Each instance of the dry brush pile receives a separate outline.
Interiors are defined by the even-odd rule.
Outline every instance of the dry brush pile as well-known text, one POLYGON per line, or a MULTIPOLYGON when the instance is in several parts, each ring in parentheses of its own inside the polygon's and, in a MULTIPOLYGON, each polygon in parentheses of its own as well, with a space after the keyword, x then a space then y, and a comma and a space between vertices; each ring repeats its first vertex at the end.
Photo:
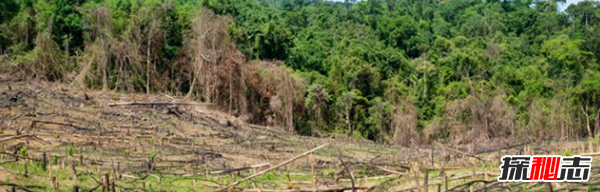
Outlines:
POLYGON ((174 8, 168 3, 154 7, 144 6, 123 25, 122 21, 115 21, 112 9, 104 6, 85 8, 81 12, 91 28, 85 42, 85 49, 73 56, 67 56, 50 37, 51 32, 47 29, 39 29, 34 50, 31 54, 14 61, 4 71, 22 79, 41 79, 64 82, 73 87, 132 92, 166 92, 176 95, 184 94, 204 102, 217 104, 221 109, 237 116, 248 122, 276 127, 287 132, 294 132, 294 114, 303 109, 304 81, 278 61, 249 61, 237 50, 230 37, 228 27, 232 21, 231 17, 217 15, 207 9, 199 10, 192 19, 191 26, 184 34, 184 44, 175 59, 164 64, 166 59, 160 52, 166 42, 168 33, 163 30, 161 17, 165 17, 167 10, 174 8))

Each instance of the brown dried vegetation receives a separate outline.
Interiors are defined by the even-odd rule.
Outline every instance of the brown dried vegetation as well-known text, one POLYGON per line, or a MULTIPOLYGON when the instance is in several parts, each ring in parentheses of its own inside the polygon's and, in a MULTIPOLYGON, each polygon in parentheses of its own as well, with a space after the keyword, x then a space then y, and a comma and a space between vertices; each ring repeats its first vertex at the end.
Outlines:
POLYGON ((302 80, 291 72, 284 68, 282 63, 278 62, 257 61, 247 62, 245 57, 235 47, 231 41, 226 27, 231 21, 230 17, 218 16, 208 10, 204 10, 194 23, 191 36, 191 43, 187 45, 190 52, 191 67, 193 72, 191 88, 187 96, 198 95, 206 102, 217 103, 230 113, 238 116, 242 116, 251 123, 264 124, 279 127, 283 130, 289 132, 294 132, 294 110, 302 106, 304 84, 302 80))
POLYGON ((480 99, 472 95, 463 99, 450 102, 445 109, 445 114, 442 118, 434 120, 428 127, 425 132, 428 142, 441 138, 444 133, 449 134, 450 139, 461 144, 474 142, 478 140, 487 140, 498 137, 507 137, 516 132, 515 127, 516 121, 515 110, 499 95, 490 98, 480 99))
POLYGON ((420 134, 417 129, 417 118, 418 116, 417 109, 412 103, 400 99, 396 103, 392 111, 391 125, 393 132, 393 136, 392 143, 407 146, 405 145, 420 144, 420 134))

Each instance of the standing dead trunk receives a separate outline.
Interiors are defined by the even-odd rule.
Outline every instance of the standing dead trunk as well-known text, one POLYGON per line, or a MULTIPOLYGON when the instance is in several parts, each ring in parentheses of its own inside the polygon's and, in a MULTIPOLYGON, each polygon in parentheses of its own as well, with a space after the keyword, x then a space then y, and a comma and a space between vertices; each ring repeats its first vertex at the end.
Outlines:
POLYGON ((564 121, 561 121, 560 124, 560 128, 561 134, 560 138, 562 139, 565 138, 565 132, 564 121))
MULTIPOLYGON (((102 90, 105 91, 109 90, 108 89, 108 74, 107 70, 108 70, 107 62, 103 57, 102 64, 102 70, 101 68, 103 75, 103 86, 102 90)), ((101 39, 101 45, 100 45, 103 50, 106 50, 106 46, 104 40, 105 39, 101 39)))
POLYGON ((149 94, 150 92, 150 66, 151 60, 150 51, 151 51, 152 29, 150 29, 150 31, 148 34, 147 44, 146 69, 146 93, 149 94))
MULTIPOLYGON (((560 109, 561 111, 561 116, 559 121, 560 121, 561 138, 565 138, 565 126, 567 119, 567 118, 563 116, 568 116, 564 114, 566 113, 562 113, 562 111, 565 109, 560 109)), ((563 101, 560 102, 563 103, 563 101)), ((563 106, 565 105, 560 105, 563 106)))
POLYGON ((233 75, 230 75, 229 84, 229 108, 228 113, 231 114, 232 112, 233 96, 234 95, 233 90, 233 77, 234 79, 233 75))
POLYGON ((586 118, 586 125, 589 137, 593 137, 593 133, 591 129, 590 122, 590 118, 588 112, 588 110, 589 102, 588 102, 585 107, 585 108, 582 106, 580 106, 582 111, 586 118))
POLYGON ((150 89, 151 89, 150 85, 151 67, 153 65, 152 60, 152 48, 151 50, 153 38, 154 40, 155 36, 158 36, 159 31, 155 31, 158 25, 156 18, 152 17, 150 21, 150 23, 146 32, 146 36, 147 40, 146 41, 147 45, 146 50, 146 93, 150 95, 150 89))
POLYGON ((195 67, 192 73, 191 78, 192 76, 192 81, 189 88, 187 95, 186 93, 186 98, 192 97, 191 96, 195 87, 196 82, 197 78, 198 77, 196 77, 198 73, 196 72, 199 70, 195 70, 198 68, 196 67, 195 67))
POLYGON ((599 107, 596 113, 595 124, 594 133, 597 134, 600 132, 600 107, 599 107))

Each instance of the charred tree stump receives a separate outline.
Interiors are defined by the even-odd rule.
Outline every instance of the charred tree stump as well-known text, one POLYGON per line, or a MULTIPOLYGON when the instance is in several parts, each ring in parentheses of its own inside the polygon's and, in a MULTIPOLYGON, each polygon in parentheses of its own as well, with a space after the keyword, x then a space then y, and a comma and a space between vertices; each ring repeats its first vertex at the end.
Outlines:
POLYGON ((43 152, 42 159, 42 170, 45 171, 47 170, 47 167, 48 161, 46 152, 43 152))
POLYGON ((105 192, 109 192, 110 190, 110 185, 109 174, 104 174, 103 179, 103 190, 101 191, 105 192))

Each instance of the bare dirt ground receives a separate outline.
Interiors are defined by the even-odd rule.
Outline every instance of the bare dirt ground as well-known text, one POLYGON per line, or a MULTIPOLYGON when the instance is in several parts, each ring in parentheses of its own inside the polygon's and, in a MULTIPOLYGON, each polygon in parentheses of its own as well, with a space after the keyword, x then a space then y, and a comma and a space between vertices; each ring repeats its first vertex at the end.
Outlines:
POLYGON ((309 137, 279 132, 274 128, 246 124, 234 117, 218 111, 212 105, 199 103, 179 97, 158 94, 150 95, 78 90, 56 83, 14 81, 0 78, 0 190, 49 191, 214 191, 222 189, 227 191, 352 191, 353 186, 359 191, 474 191, 519 190, 523 191, 548 190, 593 190, 598 181, 599 169, 593 168, 589 183, 572 184, 562 183, 504 183, 494 182, 499 173, 500 156, 511 154, 540 154, 555 155, 592 153, 600 150, 598 144, 591 141, 551 141, 531 143, 517 143, 506 140, 490 140, 468 145, 446 146, 437 143, 427 146, 418 146, 407 148, 378 144, 368 141, 357 141, 341 135, 324 138, 309 137), (329 144, 324 147, 276 169, 270 170, 280 164, 322 144, 329 144), (231 188, 226 188, 230 184, 241 180, 253 174, 258 175, 231 188))

